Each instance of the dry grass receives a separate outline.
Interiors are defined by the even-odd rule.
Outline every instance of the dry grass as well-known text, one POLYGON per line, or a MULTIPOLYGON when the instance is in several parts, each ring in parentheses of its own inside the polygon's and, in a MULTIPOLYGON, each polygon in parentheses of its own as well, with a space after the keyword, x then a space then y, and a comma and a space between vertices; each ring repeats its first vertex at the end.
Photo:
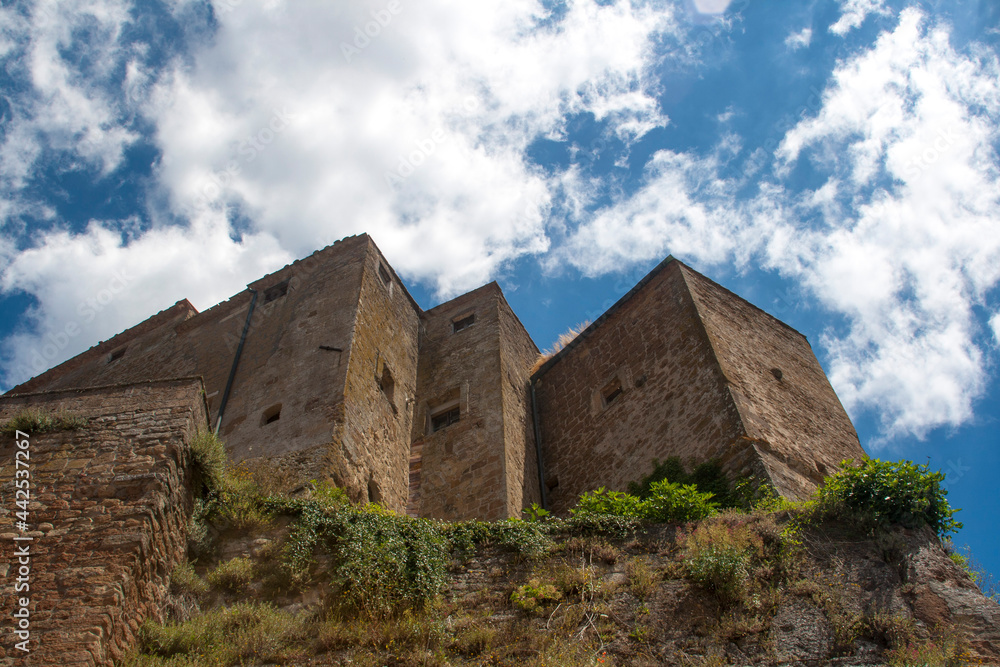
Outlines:
POLYGON ((588 320, 570 328, 565 332, 559 335, 555 343, 547 350, 540 353, 539 356, 531 368, 530 373, 534 373, 551 358, 557 354, 570 343, 592 323, 588 320))

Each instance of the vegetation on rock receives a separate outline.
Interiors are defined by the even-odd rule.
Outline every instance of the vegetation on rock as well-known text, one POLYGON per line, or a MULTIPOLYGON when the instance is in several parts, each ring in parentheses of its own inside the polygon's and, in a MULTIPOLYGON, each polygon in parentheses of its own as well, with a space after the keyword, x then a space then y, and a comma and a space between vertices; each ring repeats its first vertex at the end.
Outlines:
MULTIPOLYGON (((274 472, 236 468, 227 471, 201 504, 196 562, 179 566, 171 578, 180 611, 172 623, 144 625, 139 649, 126 667, 177 665, 439 665, 772 664, 778 661, 824 660, 855 654, 870 645, 883 663, 953 665, 970 658, 963 634, 950 629, 918 627, 899 605, 878 607, 866 579, 900 571, 898 564, 921 538, 902 527, 924 524, 937 532, 954 527, 953 514, 925 466, 873 464, 843 468, 811 502, 772 509, 718 511, 711 494, 666 478, 650 481, 642 496, 600 490, 584 494, 568 519, 553 517, 535 507, 528 520, 447 523, 398 515, 373 504, 352 506, 341 489, 315 481, 304 498, 274 493, 274 472), (871 574, 837 565, 830 554, 846 548, 869 554, 871 574), (867 507, 860 500, 888 488, 895 490, 867 507), (789 610, 802 609, 809 620, 787 621, 789 610), (868 517, 860 533, 854 516, 868 517), (872 541, 871 529, 889 537, 872 541)), ((760 508, 775 505, 766 492, 758 498, 760 508)))

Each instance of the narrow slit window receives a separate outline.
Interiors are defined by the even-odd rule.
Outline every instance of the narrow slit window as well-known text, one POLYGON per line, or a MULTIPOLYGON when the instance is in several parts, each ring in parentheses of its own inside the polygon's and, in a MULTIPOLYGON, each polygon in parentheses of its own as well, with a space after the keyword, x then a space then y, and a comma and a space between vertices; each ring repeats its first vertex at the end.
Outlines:
POLYGON ((431 431, 436 432, 451 425, 460 421, 460 406, 454 406, 431 416, 431 431))
POLYGON ((286 279, 286 280, 271 287, 267 288, 264 292, 264 303, 268 303, 286 295, 290 281, 286 279))
POLYGON ((470 327, 475 321, 475 314, 471 314, 467 316, 453 322, 453 333, 457 333, 470 327))
POLYGON ((602 394, 604 406, 607 407, 620 398, 623 392, 620 380, 615 379, 602 389, 602 394))
POLYGON ((384 364, 382 373, 379 382, 381 390, 386 396, 390 402, 394 402, 394 387, 395 385, 393 377, 388 366, 384 364))
POLYGON ((378 270, 379 275, 384 285, 389 286, 391 283, 391 276, 388 270, 385 265, 380 263, 378 270))

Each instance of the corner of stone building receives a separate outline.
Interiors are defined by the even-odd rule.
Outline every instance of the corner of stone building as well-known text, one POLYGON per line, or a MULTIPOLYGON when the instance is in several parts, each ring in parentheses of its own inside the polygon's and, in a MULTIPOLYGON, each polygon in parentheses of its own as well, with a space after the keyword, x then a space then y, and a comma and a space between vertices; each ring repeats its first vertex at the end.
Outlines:
MULTIPOLYGON (((6 540, 21 536, 32 537, 28 568, 31 612, 32 638, 30 664, 116 665, 135 642, 137 629, 146 618, 162 621, 171 571, 186 555, 188 522, 193 504, 193 473, 190 443, 198 431, 209 427, 200 377, 0 397, 0 419, 8 418, 26 408, 86 418, 86 426, 72 430, 0 436, 0 455, 12 461, 17 450, 29 452, 33 504, 29 506, 28 531, 18 530, 12 515, 0 518, 0 532, 6 540)), ((14 466, 0 468, 0 484, 13 486, 14 466)), ((0 592, 0 602, 7 608, 15 608, 12 588, 0 592)), ((5 642, 0 657, 11 656, 5 642)))

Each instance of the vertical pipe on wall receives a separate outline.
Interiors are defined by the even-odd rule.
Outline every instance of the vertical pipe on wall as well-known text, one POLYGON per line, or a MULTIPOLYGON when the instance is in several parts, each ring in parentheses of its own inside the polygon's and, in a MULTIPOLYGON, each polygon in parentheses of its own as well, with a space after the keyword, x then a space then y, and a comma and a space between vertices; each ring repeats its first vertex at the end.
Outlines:
POLYGON ((225 410, 230 394, 244 345, 247 336, 258 295, 257 291, 251 288, 249 288, 252 295, 247 315, 238 346, 234 356, 226 386, 224 390, 220 405, 214 432, 218 436, 225 410))

